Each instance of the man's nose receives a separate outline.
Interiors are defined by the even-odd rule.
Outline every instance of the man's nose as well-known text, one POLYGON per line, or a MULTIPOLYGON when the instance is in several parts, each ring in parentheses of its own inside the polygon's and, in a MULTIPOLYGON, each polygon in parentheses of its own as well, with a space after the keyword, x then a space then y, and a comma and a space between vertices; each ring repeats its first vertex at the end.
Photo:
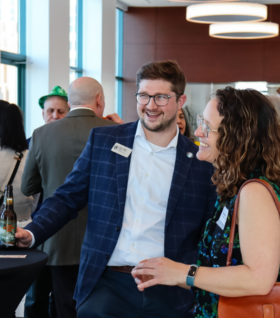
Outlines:
POLYGON ((55 110, 54 110, 53 114, 53 118, 56 119, 56 120, 60 118, 59 116, 59 112, 55 110))
POLYGON ((156 104, 153 97, 151 97, 149 103, 145 106, 149 109, 152 110, 153 109, 157 109, 158 108, 158 104, 157 106, 156 104))

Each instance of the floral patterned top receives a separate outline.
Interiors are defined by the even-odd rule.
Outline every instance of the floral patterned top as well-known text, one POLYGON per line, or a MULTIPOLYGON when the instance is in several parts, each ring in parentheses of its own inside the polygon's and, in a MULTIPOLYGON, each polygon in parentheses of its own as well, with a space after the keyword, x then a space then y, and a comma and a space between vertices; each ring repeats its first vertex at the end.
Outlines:
MULTIPOLYGON (((201 266, 212 267, 219 267, 226 266, 227 254, 228 250, 230 230, 233 211, 236 196, 227 201, 225 204, 220 204, 218 199, 215 206, 216 209, 213 217, 206 224, 205 229, 200 242, 199 243, 199 254, 197 264, 201 266), (229 211, 225 224, 224 230, 216 223, 220 218, 220 217, 225 206, 229 211)), ((194 305, 191 311, 194 315, 195 318, 217 318, 219 295, 214 294, 201 289, 193 288, 196 293, 196 297, 194 305)), ((240 248, 239 239, 238 226, 236 226, 232 257, 232 266, 243 264, 240 248)), ((261 171, 257 170, 250 175, 249 179, 256 178, 262 179, 270 183, 277 195, 280 202, 280 188, 276 185, 270 182, 266 177, 262 176, 261 171)), ((280 282, 280 270, 276 281, 280 282)))

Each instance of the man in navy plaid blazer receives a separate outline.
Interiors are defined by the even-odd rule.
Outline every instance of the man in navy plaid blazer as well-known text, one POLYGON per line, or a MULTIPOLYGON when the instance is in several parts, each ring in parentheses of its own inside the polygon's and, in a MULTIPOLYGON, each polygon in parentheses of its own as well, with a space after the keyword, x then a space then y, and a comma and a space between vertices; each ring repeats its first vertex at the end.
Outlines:
POLYGON ((58 188, 52 197, 46 200, 32 222, 24 230, 18 229, 19 246, 37 246, 53 235, 68 222, 77 217, 79 211, 88 203, 88 221, 81 253, 80 268, 74 297, 77 302, 78 318, 95 317, 117 317, 122 318, 151 317, 192 317, 189 312, 193 302, 193 296, 190 291, 178 287, 156 286, 147 289, 141 293, 138 289, 130 273, 132 269, 139 261, 153 257, 164 256, 175 261, 189 264, 196 263, 198 251, 197 244, 204 225, 212 215, 216 197, 215 188, 211 183, 212 167, 208 162, 201 162, 196 158, 197 146, 179 132, 176 122, 177 112, 187 100, 183 93, 185 85, 185 78, 176 61, 147 63, 137 72, 137 109, 140 120, 134 123, 93 129, 84 150, 62 186, 58 188))

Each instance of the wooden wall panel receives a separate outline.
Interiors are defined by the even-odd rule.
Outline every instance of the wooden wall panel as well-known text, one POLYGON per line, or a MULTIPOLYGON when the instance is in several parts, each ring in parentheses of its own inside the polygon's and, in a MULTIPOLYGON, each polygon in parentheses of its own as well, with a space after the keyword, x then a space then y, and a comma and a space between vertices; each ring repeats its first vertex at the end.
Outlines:
POLYGON ((136 100, 134 94, 135 92, 136 94, 136 84, 135 82, 131 82, 125 81, 123 84, 123 105, 122 118, 126 123, 134 121, 138 119, 138 117, 136 107, 136 100))
POLYGON ((262 58, 263 43, 249 45, 244 43, 235 45, 221 44, 202 44, 172 45, 157 45, 156 50, 156 60, 165 60, 171 58, 177 60, 185 75, 188 82, 195 82, 216 83, 238 81, 240 80, 249 81, 253 78, 259 78, 263 76, 263 62, 262 58), (235 54, 231 54, 234 50, 235 54))
POLYGON ((135 9, 131 9, 126 13, 124 15, 124 44, 128 43, 131 44, 144 44, 142 43, 149 44, 155 44, 156 32, 155 34, 156 26, 155 22, 156 20, 156 8, 149 8, 148 10, 145 8, 137 8, 135 9))
POLYGON ((279 83, 280 81, 280 42, 276 43, 266 43, 265 47, 264 58, 264 77, 266 81, 271 82, 279 83))
POLYGON ((158 8, 156 18, 156 43, 169 44, 192 44, 196 43, 216 41, 216 39, 211 39, 208 35, 208 30, 209 26, 204 24, 190 23, 186 21, 186 7, 174 7, 172 8, 158 8))
POLYGON ((152 61, 156 59, 155 52, 155 44, 124 44, 124 51, 123 76, 126 81, 135 81, 136 77, 136 73, 140 67, 148 61, 152 61))

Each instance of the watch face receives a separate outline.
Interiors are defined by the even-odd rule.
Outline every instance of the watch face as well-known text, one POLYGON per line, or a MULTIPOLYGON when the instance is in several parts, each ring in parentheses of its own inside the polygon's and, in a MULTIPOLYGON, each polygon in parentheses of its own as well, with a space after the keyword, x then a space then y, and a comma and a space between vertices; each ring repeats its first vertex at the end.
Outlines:
POLYGON ((193 277, 194 277, 197 270, 197 267, 192 265, 191 264, 189 271, 188 276, 193 277))

